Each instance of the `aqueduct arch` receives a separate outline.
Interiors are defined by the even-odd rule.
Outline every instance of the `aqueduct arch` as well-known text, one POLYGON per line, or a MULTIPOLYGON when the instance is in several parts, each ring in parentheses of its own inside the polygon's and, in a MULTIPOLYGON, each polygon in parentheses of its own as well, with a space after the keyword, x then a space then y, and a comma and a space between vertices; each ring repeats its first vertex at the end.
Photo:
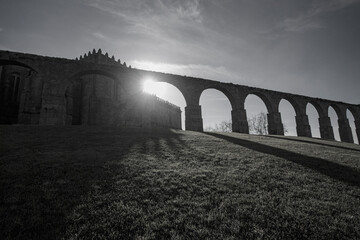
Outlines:
POLYGON ((30 67, 32 73, 29 77, 34 84, 28 87, 27 94, 23 90, 24 98, 24 113, 29 115, 25 117, 19 117, 25 124, 57 124, 62 125, 66 124, 66 105, 65 96, 71 79, 81 73, 101 74, 115 79, 116 84, 120 84, 128 94, 137 95, 141 90, 141 82, 146 76, 150 76, 156 81, 169 83, 179 89, 186 101, 185 114, 186 130, 203 131, 201 108, 199 101, 201 94, 205 89, 214 88, 224 93, 228 98, 232 107, 233 132, 248 133, 246 112, 244 105, 246 97, 250 94, 258 96, 263 100, 268 110, 269 134, 284 135, 279 108, 279 102, 284 98, 292 104, 296 113, 296 121, 298 136, 306 136, 311 137, 311 133, 306 108, 307 104, 311 103, 316 109, 319 115, 319 122, 321 138, 334 139, 331 123, 327 111, 329 106, 333 106, 339 117, 338 121, 341 141, 354 142, 346 115, 346 110, 349 109, 355 118, 356 134, 360 137, 360 105, 340 102, 263 89, 228 83, 224 83, 205 79, 154 72, 130 68, 113 58, 109 58, 107 54, 103 55, 99 49, 98 53, 94 52, 74 60, 61 58, 47 57, 29 54, 5 51, 0 51, 0 65, 8 65, 15 64, 30 67), (35 112, 28 109, 37 109, 35 112))
POLYGON ((260 92, 255 91, 251 91, 247 93, 246 94, 244 98, 244 102, 248 95, 254 95, 258 97, 262 100, 265 105, 267 109, 268 113, 271 113, 277 110, 274 109, 274 104, 272 103, 270 98, 267 95, 260 92))
POLYGON ((320 137, 320 130, 319 119, 320 117, 318 109, 315 107, 313 103, 309 102, 307 102, 305 108, 305 113, 308 118, 310 130, 310 134, 313 138, 315 136, 320 137), (314 118, 313 119, 313 126, 310 126, 310 117, 314 118), (309 116, 309 112, 310 110, 310 114, 309 116), (315 122, 317 123, 314 123, 315 122), (315 127, 317 128, 314 128, 315 127))
POLYGON ((353 112, 349 109, 347 109, 346 112, 346 117, 348 118, 350 127, 351 127, 351 131, 353 135, 354 141, 354 143, 358 143, 359 145, 359 141, 358 136, 356 132, 356 124, 355 120, 356 118, 353 112))
MULTIPOLYGON (((251 124, 256 124, 257 119, 255 118, 260 117, 262 117, 261 114, 266 114, 265 116, 266 118, 269 112, 268 108, 265 103, 263 99, 261 98, 256 94, 247 94, 245 99, 244 102, 244 111, 245 117, 251 119, 252 123, 250 121, 248 125, 249 129, 248 132, 250 133, 252 130, 256 132, 254 133, 258 133, 260 132, 255 129, 251 129, 250 123, 251 124)), ((264 133, 268 130, 266 125, 266 129, 262 129, 264 133)), ((247 125, 246 121, 245 123, 244 121, 244 125, 247 125)), ((255 128, 255 125, 251 127, 255 128)))
MULTIPOLYGON (((214 119, 219 118, 219 115, 221 115, 222 119, 226 116, 230 116, 225 119, 231 119, 231 113, 233 110, 234 102, 230 100, 231 96, 229 93, 226 93, 226 90, 220 89, 215 86, 216 87, 208 87, 202 91, 200 96, 199 103, 200 107, 201 105, 203 121, 204 121, 204 126, 207 120, 208 122, 210 118, 214 119), (216 106, 220 103, 218 102, 222 102, 221 106, 216 106), (214 112, 218 112, 217 116, 215 116, 214 112), (212 93, 212 96, 209 96, 209 93, 212 93), (211 104, 205 102, 209 102, 207 101, 211 101, 211 104), (204 109, 208 109, 209 111, 205 111, 204 109), (213 113, 214 114, 209 114, 210 112, 213 113)), ((232 129, 232 125, 230 128, 232 129)))
POLYGON ((281 115, 281 120, 283 124, 284 130, 284 135, 288 134, 289 135, 294 134, 294 129, 296 133, 295 137, 299 135, 298 131, 303 129, 304 128, 296 128, 296 126, 300 124, 295 122, 298 119, 299 113, 295 107, 294 109, 294 104, 290 102, 287 98, 282 98, 279 103, 279 111, 281 115))
POLYGON ((330 103, 329 106, 331 106, 335 111, 337 115, 338 119, 339 133, 341 141, 353 143, 354 142, 350 125, 346 115, 347 107, 341 103, 330 103))

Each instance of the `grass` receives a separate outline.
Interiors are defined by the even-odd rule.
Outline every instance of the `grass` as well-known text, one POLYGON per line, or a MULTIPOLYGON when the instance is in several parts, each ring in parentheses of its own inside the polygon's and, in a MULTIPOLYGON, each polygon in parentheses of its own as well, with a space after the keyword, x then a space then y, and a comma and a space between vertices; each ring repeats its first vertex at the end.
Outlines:
POLYGON ((0 239, 7 239, 360 239, 360 145, 315 139, 272 136, 257 136, 234 133, 203 133, 166 130, 152 131, 104 128, 31 126, 0 126, 0 239))

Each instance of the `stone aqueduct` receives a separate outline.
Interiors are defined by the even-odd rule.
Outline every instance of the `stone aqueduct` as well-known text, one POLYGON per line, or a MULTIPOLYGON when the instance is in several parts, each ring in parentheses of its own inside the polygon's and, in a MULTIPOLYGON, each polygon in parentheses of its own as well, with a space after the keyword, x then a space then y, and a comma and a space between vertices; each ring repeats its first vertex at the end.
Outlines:
POLYGON ((67 88, 77 77, 88 74, 97 74, 106 76, 115 80, 117 84, 132 92, 141 91, 142 80, 149 77, 156 81, 169 83, 179 89, 186 101, 185 114, 185 130, 203 131, 201 108, 199 101, 202 92, 207 89, 216 89, 225 94, 231 103, 232 111, 231 110, 233 132, 249 133, 246 111, 244 107, 246 97, 250 94, 260 97, 265 104, 268 111, 268 134, 279 135, 284 134, 279 107, 280 101, 284 99, 290 102, 296 112, 296 127, 298 136, 312 137, 308 117, 306 113, 306 107, 309 102, 315 107, 318 113, 321 138, 326 139, 334 139, 333 129, 328 112, 330 106, 336 111, 338 118, 339 132, 341 141, 354 143, 353 137, 350 125, 346 115, 347 109, 354 115, 357 136, 360 140, 360 105, 346 103, 275 91, 216 81, 184 76, 134 69, 118 62, 117 64, 100 64, 82 61, 82 57, 74 60, 5 51, 0 51, 0 65, 17 65, 31 69, 31 73, 28 77, 32 83, 29 99, 33 102, 33 107, 29 107, 26 111, 29 115, 29 124, 53 125, 64 125, 64 97, 67 88), (38 111, 40 115, 37 120, 32 118, 32 111, 38 111))

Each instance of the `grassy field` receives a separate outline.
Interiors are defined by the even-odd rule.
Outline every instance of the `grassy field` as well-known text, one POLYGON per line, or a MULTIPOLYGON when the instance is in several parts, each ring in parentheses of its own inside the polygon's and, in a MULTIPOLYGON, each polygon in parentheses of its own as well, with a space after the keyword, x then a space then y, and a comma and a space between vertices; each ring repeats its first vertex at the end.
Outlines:
POLYGON ((360 239, 360 146, 356 145, 316 139, 272 136, 257 136, 233 133, 204 133, 177 131, 149 131, 103 128, 20 126, 0 126, 0 239, 360 239))

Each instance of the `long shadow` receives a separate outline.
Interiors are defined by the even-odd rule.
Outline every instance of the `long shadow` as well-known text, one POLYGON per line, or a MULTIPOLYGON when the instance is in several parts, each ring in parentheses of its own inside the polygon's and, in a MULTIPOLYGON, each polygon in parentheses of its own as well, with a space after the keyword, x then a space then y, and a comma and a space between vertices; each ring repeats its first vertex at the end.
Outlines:
POLYGON ((315 141, 311 141, 302 139, 286 138, 275 136, 268 135, 264 135, 264 137, 274 138, 278 139, 294 141, 308 143, 319 145, 332 147, 337 148, 348 150, 356 151, 360 152, 360 150, 358 149, 351 148, 342 146, 337 146, 329 144, 317 142, 315 141))
POLYGON ((242 146, 255 151, 260 152, 282 158, 295 163, 311 169, 332 178, 343 182, 353 186, 360 187, 360 172, 356 169, 336 163, 323 159, 304 155, 286 150, 262 144, 255 142, 214 133, 205 133, 205 134, 220 138, 232 143, 242 146))
POLYGON ((67 226, 77 225, 69 217, 80 204, 88 204, 86 199, 94 194, 106 194, 112 186, 116 186, 114 176, 119 176, 123 179, 135 179, 142 167, 134 165, 129 168, 121 162, 135 145, 145 146, 144 151, 157 151, 161 148, 158 139, 163 138, 172 143, 174 149, 182 147, 175 144, 181 141, 179 133, 175 133, 170 130, 162 129, 148 130, 144 129, 92 127, 72 126, 66 127, 34 126, 22 126, 18 127, 0 126, 0 145, 4 146, 1 151, 0 173, 1 171, 0 204, 0 219, 6 219, 6 221, 0 221, 0 236, 6 236, 0 239, 12 239, 16 238, 33 239, 56 239, 56 236, 66 236, 67 226), (6 171, 15 160, 18 171, 6 171), (8 145, 2 144, 8 141, 8 136, 15 136, 8 145), (145 144, 150 140, 155 144, 149 147, 145 144), (13 155, 16 151, 20 152, 21 156, 13 155), (20 230, 18 226, 26 226, 20 230))

